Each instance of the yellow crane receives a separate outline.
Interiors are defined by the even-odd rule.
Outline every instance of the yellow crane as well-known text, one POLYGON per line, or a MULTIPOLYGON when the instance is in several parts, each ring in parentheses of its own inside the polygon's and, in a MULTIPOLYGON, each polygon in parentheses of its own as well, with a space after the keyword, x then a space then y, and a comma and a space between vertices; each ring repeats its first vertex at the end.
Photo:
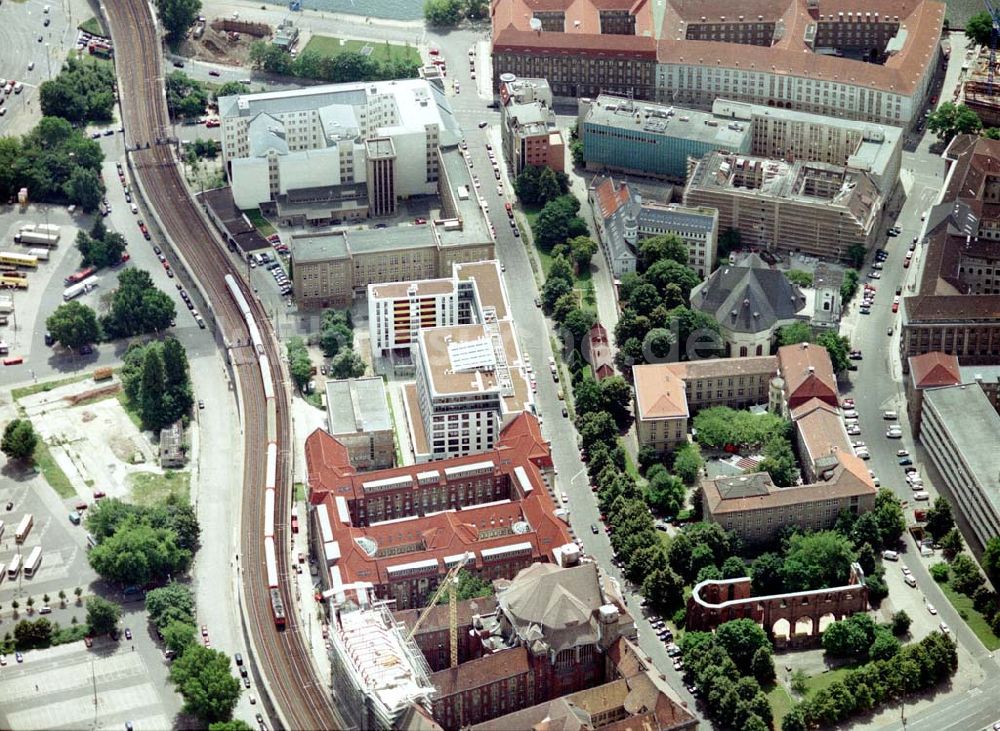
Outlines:
POLYGON ((450 667, 455 668, 458 664, 457 619, 457 596, 456 589, 459 581, 458 574, 467 562, 472 558, 472 554, 466 552, 461 558, 448 572, 436 590, 428 604, 422 612, 408 634, 407 639, 412 639, 421 625, 429 615, 431 611, 446 590, 449 595, 449 633, 450 655, 450 667))

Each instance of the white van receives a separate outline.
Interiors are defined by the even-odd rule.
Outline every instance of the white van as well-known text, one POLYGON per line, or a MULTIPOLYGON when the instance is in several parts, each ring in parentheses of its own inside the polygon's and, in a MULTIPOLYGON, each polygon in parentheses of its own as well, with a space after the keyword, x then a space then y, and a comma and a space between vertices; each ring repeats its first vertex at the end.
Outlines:
POLYGON ((893 561, 898 561, 899 557, 898 552, 891 550, 886 550, 882 552, 883 559, 893 561))
POLYGON ((908 574, 904 576, 904 582, 911 587, 915 588, 917 584, 916 580, 912 574, 908 574))
POLYGON ((897 412, 893 411, 883 411, 883 418, 886 420, 897 420, 898 416, 897 412))
POLYGON ((925 491, 918 491, 913 494, 913 499, 917 501, 929 501, 929 494, 925 491))

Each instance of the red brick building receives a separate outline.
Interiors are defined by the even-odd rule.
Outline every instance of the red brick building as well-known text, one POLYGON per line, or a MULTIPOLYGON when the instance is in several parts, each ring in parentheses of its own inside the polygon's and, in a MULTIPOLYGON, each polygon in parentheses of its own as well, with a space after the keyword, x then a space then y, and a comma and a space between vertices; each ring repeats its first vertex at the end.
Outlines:
MULTIPOLYGON (((432 608, 423 621, 413 639, 427 661, 432 671, 438 671, 448 668, 450 664, 449 608, 446 603, 432 608)), ((496 608, 496 600, 491 596, 457 602, 458 663, 465 663, 481 656, 483 649, 479 640, 472 631, 474 616, 493 613, 496 608)), ((395 612, 393 617, 410 631, 415 624, 424 609, 409 609, 395 612)))
POLYGON ((439 691, 433 702, 433 718, 448 731, 483 722, 549 700, 608 682, 617 676, 608 654, 618 641, 635 633, 635 624, 609 579, 601 577, 597 564, 586 562, 562 569, 551 564, 536 564, 519 573, 497 596, 497 610, 491 615, 480 615, 472 627, 486 654, 481 658, 432 674, 431 681, 439 691))
POLYGON ((541 435, 535 417, 524 412, 502 432, 493 451, 435 462, 357 474, 351 466, 344 446, 319 429, 306 439, 306 458, 315 552, 325 560, 324 583, 338 595, 347 584, 370 583, 379 599, 395 599, 397 610, 423 606, 451 567, 469 557, 466 569, 487 580, 511 577, 530 564, 557 560, 559 549, 572 542, 566 523, 554 514, 556 510, 541 473, 552 465, 548 445, 541 435))

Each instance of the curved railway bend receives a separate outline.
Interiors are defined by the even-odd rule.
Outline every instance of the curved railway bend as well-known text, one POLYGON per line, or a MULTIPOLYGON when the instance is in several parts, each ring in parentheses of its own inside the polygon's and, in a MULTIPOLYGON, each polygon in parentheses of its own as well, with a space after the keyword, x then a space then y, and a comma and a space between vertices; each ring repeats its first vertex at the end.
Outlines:
MULTIPOLYGON (((171 144, 162 70, 159 34, 147 0, 113 0, 102 5, 114 42, 119 92, 132 173, 168 240, 197 280, 215 318, 219 334, 226 342, 247 341, 248 331, 238 308, 225 286, 224 275, 234 273, 224 246, 186 190, 171 144)), ((256 357, 232 358, 243 416, 245 446, 241 541, 245 617, 255 641, 258 668, 279 714, 292 729, 331 729, 343 727, 324 686, 319 682, 302 638, 293 620, 283 633, 275 628, 264 566, 264 521, 266 445, 269 441, 263 384, 256 357)), ((263 340, 276 393, 276 440, 278 447, 276 544, 287 548, 277 551, 280 590, 291 621, 294 617, 289 570, 289 509, 292 503, 289 460, 291 441, 289 402, 280 365, 281 358, 262 306, 248 295, 256 322, 266 330, 263 340)))

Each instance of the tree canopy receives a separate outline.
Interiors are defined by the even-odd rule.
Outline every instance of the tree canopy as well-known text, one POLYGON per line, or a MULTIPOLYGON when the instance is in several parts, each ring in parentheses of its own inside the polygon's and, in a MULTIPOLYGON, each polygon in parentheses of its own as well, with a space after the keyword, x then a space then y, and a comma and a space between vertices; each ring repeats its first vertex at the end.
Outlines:
POLYGON ((97 218, 90 234, 82 230, 78 231, 75 243, 82 256, 84 266, 94 266, 98 268, 113 266, 119 264, 126 249, 127 243, 125 238, 120 234, 109 230, 104 226, 102 218, 97 218))
POLYGON ((6 425, 0 445, 0 450, 11 460, 31 461, 39 439, 33 428, 31 421, 27 419, 15 418, 6 425))
POLYGON ((546 166, 539 166, 527 165, 517 177, 514 182, 515 191, 519 200, 526 205, 542 206, 568 192, 569 188, 569 181, 565 173, 557 172, 546 166))
POLYGON ((164 292, 156 288, 149 273, 141 269, 130 268, 122 271, 118 277, 118 286, 112 296, 109 311, 101 320, 102 328, 109 338, 122 338, 167 330, 176 316, 176 308, 173 300, 164 292))
POLYGON ((959 134, 978 133, 982 127, 982 123, 975 111, 964 105, 951 102, 944 102, 930 114, 927 120, 927 129, 935 134, 941 139, 947 141, 959 134))
POLYGON ((366 366, 362 358, 351 349, 342 349, 332 360, 330 366, 331 377, 340 379, 357 378, 363 376, 366 370, 366 366))
POLYGON ((548 251, 558 244, 562 243, 575 236, 585 236, 588 232, 585 222, 577 214, 580 207, 579 201, 573 195, 563 195, 546 203, 540 212, 533 225, 533 232, 536 242, 543 250, 548 251))
POLYGON ((79 204, 87 213, 96 209, 105 191, 103 182, 99 176, 104 153, 98 143, 88 138, 68 121, 60 117, 46 116, 24 137, 0 137, 0 200, 16 196, 20 187, 27 187, 32 200, 62 204, 67 203, 79 204))
POLYGON ((109 64, 77 59, 71 56, 54 79, 42 82, 39 88, 39 102, 43 115, 60 117, 74 123, 89 122, 108 122, 112 120, 115 101, 114 85, 115 81, 113 67, 109 64))
MULTIPOLYGON (((210 95, 204 85, 181 71, 173 71, 166 76, 166 91, 168 110, 171 116, 177 118, 197 118, 205 115, 210 95)), ((176 0, 160 0, 164 1, 178 1, 176 0)))
POLYGON ((193 644, 171 665, 170 678, 184 698, 184 711, 208 723, 229 720, 238 701, 241 690, 240 681, 231 673, 229 657, 220 651, 193 644))
POLYGON ((158 16, 166 32, 167 42, 172 48, 176 48, 184 38, 188 30, 198 17, 202 6, 200 0, 155 0, 158 16))
POLYGON ((676 234, 661 234, 644 239, 639 245, 639 258, 643 268, 647 269, 654 264, 663 260, 670 260, 682 266, 687 266, 689 259, 688 247, 676 234))
POLYGON ((158 430, 188 415, 193 404, 193 396, 186 353, 178 340, 166 337, 163 341, 153 341, 144 345, 134 344, 126 351, 121 376, 125 395, 137 409, 141 420, 146 428, 158 430))
POLYGON ((976 14, 969 18, 965 24, 965 35, 976 44, 982 46, 987 46, 991 44, 993 23, 990 13, 985 11, 976 14))
POLYGON ((121 615, 121 608, 117 605, 96 595, 88 598, 86 603, 87 615, 87 623, 91 634, 96 635, 108 634, 114 630, 117 625, 121 615))
POLYGON ((96 314, 94 310, 78 301, 74 300, 58 306, 45 321, 46 328, 55 341, 68 348, 77 349, 84 345, 96 342, 100 339, 101 333, 96 314))
POLYGON ((856 559, 856 553, 849 539, 834 531, 822 531, 809 534, 795 534, 789 539, 782 572, 786 591, 803 591, 841 585, 847 581, 851 563, 856 559))
POLYGON ((789 422, 776 415, 768 413, 760 414, 723 407, 715 407, 701 410, 694 418, 697 442, 704 448, 720 449, 728 445, 762 446, 767 444, 777 437, 787 439, 790 429, 789 422))

